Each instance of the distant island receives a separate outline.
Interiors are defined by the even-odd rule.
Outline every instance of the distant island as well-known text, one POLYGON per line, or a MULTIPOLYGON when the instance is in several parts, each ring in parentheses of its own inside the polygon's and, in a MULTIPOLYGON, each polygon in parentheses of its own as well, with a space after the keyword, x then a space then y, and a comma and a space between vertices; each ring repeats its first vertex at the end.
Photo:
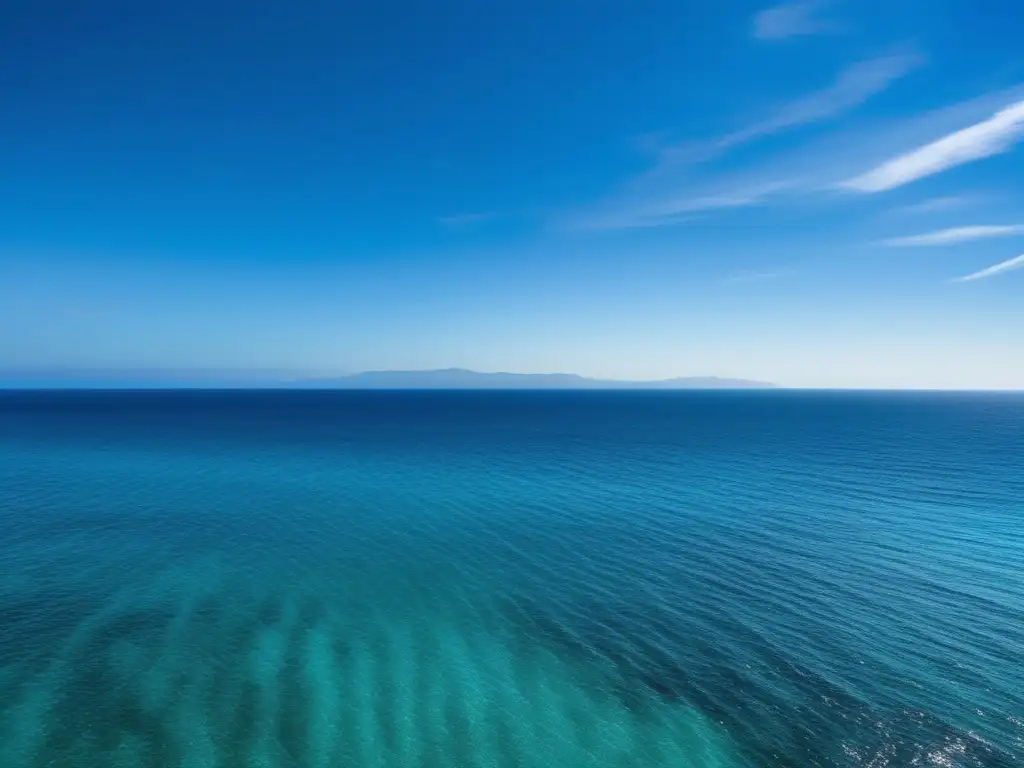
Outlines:
POLYGON ((411 371, 370 371, 342 377, 309 379, 293 382, 294 386, 306 388, 341 389, 636 389, 659 390, 694 389, 762 389, 777 388, 775 384, 753 380, 713 377, 683 377, 650 381, 630 381, 598 379, 563 373, 539 374, 508 373, 504 372, 486 373, 457 368, 411 371))
POLYGON ((144 369, 80 370, 0 370, 0 389, 253 389, 426 390, 515 389, 546 390, 634 390, 759 389, 778 388, 775 384, 752 380, 715 377, 684 377, 650 381, 638 381, 599 379, 564 373, 534 374, 499 372, 487 373, 458 368, 432 370, 392 370, 372 371, 340 376, 323 376, 307 375, 301 378, 283 371, 148 370, 144 369))

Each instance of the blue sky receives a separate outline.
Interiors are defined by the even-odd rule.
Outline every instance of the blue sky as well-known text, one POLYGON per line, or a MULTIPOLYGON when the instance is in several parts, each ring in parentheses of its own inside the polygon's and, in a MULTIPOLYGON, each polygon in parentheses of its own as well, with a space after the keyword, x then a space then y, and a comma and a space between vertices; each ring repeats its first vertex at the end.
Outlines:
POLYGON ((0 10, 0 370, 15 371, 141 370, 251 377, 456 366, 486 370, 565 371, 616 379, 712 374, 767 379, 794 386, 1024 388, 1024 8, 1018 0, 799 0, 783 4, 684 0, 576 3, 526 0, 346 3, 263 0, 160 3, 12 0, 0 10))

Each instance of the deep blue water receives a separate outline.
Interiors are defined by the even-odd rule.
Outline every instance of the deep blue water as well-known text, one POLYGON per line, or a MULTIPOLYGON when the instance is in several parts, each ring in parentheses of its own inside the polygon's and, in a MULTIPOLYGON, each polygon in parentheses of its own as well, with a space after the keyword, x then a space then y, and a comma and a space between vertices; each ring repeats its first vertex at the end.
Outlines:
POLYGON ((719 393, 365 393, 285 392, 13 393, 0 393, 0 766, 370 767, 783 766, 1024 766, 1024 396, 987 394, 719 393))

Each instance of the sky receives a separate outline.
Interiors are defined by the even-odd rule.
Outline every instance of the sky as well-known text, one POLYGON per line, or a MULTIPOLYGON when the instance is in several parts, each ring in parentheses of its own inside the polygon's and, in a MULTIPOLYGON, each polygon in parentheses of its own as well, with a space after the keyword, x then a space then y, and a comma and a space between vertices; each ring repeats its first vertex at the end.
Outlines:
POLYGON ((565 372, 618 380, 710 375, 751 378, 797 387, 1024 389, 1024 7, 1019 0, 797 0, 780 4, 742 0, 625 0, 237 1, 8 0, 0 5, 0 381, 38 373, 72 382, 87 373, 249 381, 384 369, 463 367, 486 371, 565 372))

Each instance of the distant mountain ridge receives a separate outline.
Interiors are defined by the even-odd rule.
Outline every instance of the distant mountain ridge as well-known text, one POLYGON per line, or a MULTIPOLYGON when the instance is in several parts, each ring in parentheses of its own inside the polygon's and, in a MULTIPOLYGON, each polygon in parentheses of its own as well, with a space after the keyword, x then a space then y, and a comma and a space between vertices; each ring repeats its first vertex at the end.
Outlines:
POLYGON ((637 389, 660 390, 693 389, 763 389, 778 388, 775 384, 753 380, 713 377, 682 377, 650 381, 626 381, 598 379, 563 373, 537 374, 509 373, 503 372, 485 373, 459 368, 413 371, 369 371, 348 376, 305 380, 294 382, 295 386, 306 388, 341 389, 637 389))

